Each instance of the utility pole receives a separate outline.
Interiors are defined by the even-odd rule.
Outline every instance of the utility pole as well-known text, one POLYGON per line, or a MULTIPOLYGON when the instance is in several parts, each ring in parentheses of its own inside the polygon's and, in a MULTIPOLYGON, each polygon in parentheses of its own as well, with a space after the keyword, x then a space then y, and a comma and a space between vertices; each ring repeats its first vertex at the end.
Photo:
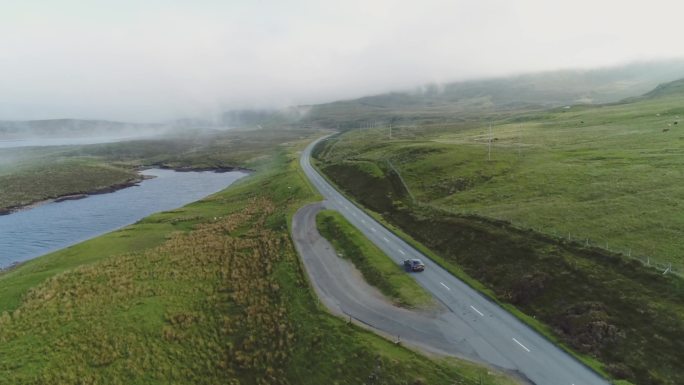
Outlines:
POLYGON ((518 155, 519 159, 521 157, 521 153, 522 139, 522 128, 523 130, 522 124, 520 124, 519 133, 520 131, 519 138, 518 155))
POLYGON ((490 122, 489 128, 489 132, 488 149, 488 160, 491 161, 491 153, 492 135, 492 127, 490 122))

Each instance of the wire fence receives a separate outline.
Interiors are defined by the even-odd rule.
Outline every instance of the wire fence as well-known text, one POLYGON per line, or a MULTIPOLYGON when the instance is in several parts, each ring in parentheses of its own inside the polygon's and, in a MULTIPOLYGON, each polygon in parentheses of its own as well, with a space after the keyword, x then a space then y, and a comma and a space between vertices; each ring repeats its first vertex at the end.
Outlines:
POLYGON ((507 222, 515 229, 524 231, 529 230, 553 239, 559 242, 571 242, 578 246, 589 248, 596 248, 613 254, 617 254, 628 260, 634 260, 640 262, 646 267, 654 269, 663 274, 673 274, 684 278, 684 272, 680 266, 673 266, 671 262, 666 262, 659 258, 651 256, 646 253, 640 252, 634 249, 616 244, 608 240, 600 240, 594 239, 569 232, 562 232, 552 227, 536 226, 527 226, 524 224, 514 224, 504 218, 485 217, 476 212, 455 210, 452 208, 417 202, 418 205, 447 212, 458 215, 468 215, 507 222))
MULTIPOLYGON (((611 244, 609 241, 597 240, 569 233, 562 233, 553 228, 537 227, 529 227, 529 229, 541 234, 555 238, 556 240, 573 242, 585 247, 591 247, 601 249, 614 254, 618 254, 628 259, 635 260, 641 262, 644 266, 655 269, 665 274, 673 274, 684 278, 684 272, 678 267, 673 267, 671 262, 664 262, 651 256, 633 251, 631 248, 611 244)), ((440 207, 417 201, 404 179, 401 173, 389 159, 384 159, 389 168, 396 174, 411 199, 412 203, 458 214, 481 216, 479 214, 453 210, 445 207, 440 207)), ((526 230, 524 225, 511 225, 520 230, 526 230)))
POLYGON ((405 190, 409 196, 413 204, 414 203, 416 202, 416 200, 410 189, 404 180, 402 174, 400 173, 389 159, 385 160, 387 164, 393 172, 397 175, 405 190))
POLYGON ((577 235, 570 233, 560 232, 553 228, 537 227, 529 227, 532 231, 550 236, 560 241, 566 241, 574 243, 587 248, 591 247, 603 250, 613 254, 618 254, 625 258, 641 262, 644 266, 655 269, 664 274, 672 274, 680 276, 684 276, 678 267, 673 267, 671 262, 664 262, 658 259, 636 251, 629 247, 625 247, 618 245, 612 244, 607 240, 597 240, 577 235))

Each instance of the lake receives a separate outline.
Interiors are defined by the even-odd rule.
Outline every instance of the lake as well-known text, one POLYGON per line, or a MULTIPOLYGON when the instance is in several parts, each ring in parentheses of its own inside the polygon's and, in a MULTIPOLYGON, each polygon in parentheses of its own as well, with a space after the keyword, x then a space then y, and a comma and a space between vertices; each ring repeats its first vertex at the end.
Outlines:
POLYGON ((128 225, 156 212, 173 209, 198 200, 221 190, 248 174, 240 171, 220 173, 210 172, 178 172, 170 170, 151 169, 141 172, 155 178, 142 181, 139 186, 122 189, 112 193, 89 196, 83 199, 49 203, 8 215, 0 216, 0 268, 7 267, 16 262, 21 262, 80 242, 128 225))

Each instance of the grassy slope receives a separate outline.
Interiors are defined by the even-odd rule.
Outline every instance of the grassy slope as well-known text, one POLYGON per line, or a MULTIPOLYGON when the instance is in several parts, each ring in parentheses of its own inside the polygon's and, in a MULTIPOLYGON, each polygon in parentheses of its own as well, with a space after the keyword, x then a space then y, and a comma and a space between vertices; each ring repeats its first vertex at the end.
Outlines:
POLYGON ((329 240, 337 251, 345 258, 350 259, 361 272, 368 283, 376 287, 384 294, 393 300, 397 305, 412 308, 429 306, 433 301, 430 295, 412 279, 406 274, 402 266, 396 264, 354 227, 339 213, 330 210, 320 211, 317 217, 317 226, 322 235, 329 240))
POLYGON ((684 218, 679 213, 684 191, 683 124, 673 124, 684 116, 684 93, 663 98, 643 100, 637 103, 598 107, 577 107, 517 118, 515 122, 501 121, 493 126, 492 161, 487 161, 487 128, 470 124, 413 130, 395 129, 395 142, 386 142, 387 130, 345 135, 328 158, 335 163, 345 160, 391 163, 398 170, 411 193, 421 203, 459 213, 474 213, 509 221, 521 227, 533 227, 551 235, 560 235, 592 244, 634 256, 649 257, 652 262, 671 263, 675 269, 684 270, 684 259, 680 257, 681 240, 684 236, 684 218))
POLYGON ((401 139, 387 143, 384 132, 349 132, 319 151, 323 170, 360 201, 437 252, 454 271, 463 270, 501 300, 546 323, 546 332, 585 354, 601 359, 613 376, 629 378, 641 384, 674 384, 680 382, 682 341, 677 336, 684 332, 684 285, 679 277, 664 276, 601 250, 581 247, 587 242, 572 243, 478 217, 452 214, 469 211, 488 215, 508 209, 547 225, 550 218, 562 229, 588 227, 618 237, 624 226, 633 226, 646 215, 646 225, 640 225, 627 237, 655 238, 676 250, 680 237, 670 238, 670 230, 680 234, 678 211, 671 208, 681 190, 679 157, 674 156, 680 147, 673 123, 683 100, 681 94, 661 99, 644 99, 636 105, 619 105, 550 112, 525 123, 521 132, 518 123, 500 123, 494 126, 495 143, 493 161, 487 161, 482 129, 465 125, 394 132, 401 139), (613 188, 615 180, 631 188, 620 190, 613 188), (413 205, 406 189, 418 200, 413 205), (663 214, 648 216, 650 212, 663 214))
POLYGON ((92 159, 61 159, 48 162, 37 161, 25 166, 8 171, 6 175, 0 175, 0 209, 10 207, 27 205, 42 200, 73 194, 85 193, 139 180, 139 175, 132 170, 114 167, 103 162, 92 159))
MULTIPOLYGON (((684 94, 674 97, 600 108, 552 113, 543 119, 524 124, 521 131, 518 124, 505 124, 495 127, 494 168, 484 160, 483 145, 474 144, 477 133, 473 131, 441 136, 436 141, 449 143, 446 147, 461 149, 461 162, 469 155, 472 160, 466 160, 463 174, 451 173, 444 177, 476 178, 483 174, 492 179, 476 181, 469 188, 456 194, 441 194, 432 203, 452 210, 476 212, 487 216, 508 220, 520 225, 542 228, 545 232, 568 235, 608 248, 633 255, 648 256, 658 262, 674 264, 677 269, 684 269, 684 261, 681 257, 681 240, 684 235, 684 217, 678 214, 684 193, 681 187, 684 183, 683 128, 672 124, 684 115, 684 94), (465 145, 450 145, 459 141, 465 145)), ((417 182, 422 164, 407 165, 405 177, 409 184, 417 182)), ((446 162, 442 166, 453 171, 453 165, 446 162)), ((427 194, 435 193, 426 189, 427 194)))
POLYGON ((69 146, 34 148, 0 149, 0 209, 26 205, 34 202, 66 195, 85 193, 137 180, 139 176, 134 170, 143 167, 200 168, 227 168, 239 165, 249 166, 276 144, 308 135, 305 130, 288 130, 230 131, 193 131, 162 139, 141 140, 83 146, 69 146))
POLYGON ((450 360, 429 360, 331 316, 319 308, 304 277, 287 232, 290 215, 303 203, 316 198, 297 166, 296 154, 282 149, 276 157, 262 160, 261 172, 227 190, 180 209, 157 214, 121 230, 29 262, 0 276, 0 383, 165 383, 317 384, 326 383, 354 384, 363 383, 392 384, 426 383, 436 384, 469 383, 508 384, 513 382, 474 366, 450 360))

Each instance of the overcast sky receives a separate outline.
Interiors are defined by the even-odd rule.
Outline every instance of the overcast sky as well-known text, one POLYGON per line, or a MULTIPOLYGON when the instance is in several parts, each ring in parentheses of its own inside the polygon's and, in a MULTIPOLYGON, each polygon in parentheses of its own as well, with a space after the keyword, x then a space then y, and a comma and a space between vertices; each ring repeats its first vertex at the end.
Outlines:
POLYGON ((420 84, 550 69, 604 66, 630 61, 684 56, 684 3, 676 0, 565 0, 414 0, 408 1, 362 0, 319 1, 299 0, 116 0, 0 0, 0 120, 73 117, 141 121, 156 121, 188 116, 204 116, 231 108, 262 108, 323 102, 415 86, 420 84))

